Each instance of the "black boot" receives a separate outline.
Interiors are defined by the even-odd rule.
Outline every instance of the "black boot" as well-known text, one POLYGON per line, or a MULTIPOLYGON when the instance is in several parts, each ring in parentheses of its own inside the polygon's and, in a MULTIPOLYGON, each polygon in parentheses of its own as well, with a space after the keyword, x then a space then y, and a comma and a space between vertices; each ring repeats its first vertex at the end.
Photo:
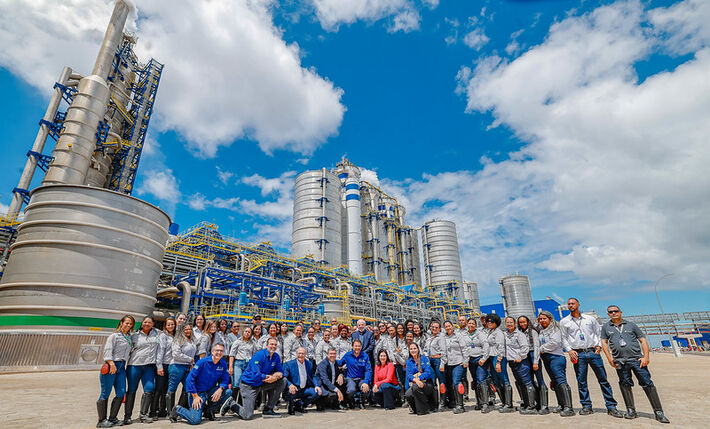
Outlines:
POLYGON ((170 392, 166 394, 166 405, 168 413, 168 416, 171 422, 176 423, 178 417, 176 408, 175 404, 175 400, 176 392, 170 392))
POLYGON ((476 405, 474 406, 474 410, 481 410, 483 407, 482 396, 478 387, 478 385, 475 380, 471 382, 471 391, 475 392, 476 400, 476 405))
POLYGON ((490 378, 486 379, 487 390, 488 388, 489 405, 494 406, 496 401, 496 390, 499 386, 495 386, 490 378))
POLYGON ((523 395, 523 401, 526 406, 520 408, 520 414, 537 414, 535 403, 535 387, 532 385, 524 386, 523 395))
POLYGON ((141 423, 152 423, 152 418, 148 415, 150 407, 153 401, 154 392, 146 393, 144 392, 141 398, 139 419, 141 423))
POLYGON ((498 394, 499 400, 501 404, 501 407, 505 406, 505 400, 506 394, 504 385, 495 385, 495 390, 498 394))
POLYGON ((528 408, 528 404, 526 400, 525 389, 525 385, 519 381, 515 381, 515 385, 521 401, 521 408, 528 408))
POLYGON ((446 394, 444 393, 439 395, 439 405, 437 411, 440 412, 445 411, 447 407, 446 400, 446 394))
POLYGON ((626 406, 627 411, 624 415, 624 419, 634 419, 638 417, 638 415, 635 409, 634 396, 633 398, 632 386, 629 386, 622 383, 619 383, 620 388, 624 402, 626 406))
POLYGON ((562 411, 564 402, 562 391, 558 386, 556 386, 552 389, 555 393, 556 398, 557 402, 558 405, 549 409, 553 413, 559 413, 562 411))
POLYGON ((543 384, 539 386, 537 390, 538 394, 538 412, 542 415, 546 415, 550 413, 548 406, 549 397, 548 390, 547 386, 543 384))
POLYGON ((655 417, 656 420, 662 423, 670 423, 669 419, 665 417, 657 390, 655 386, 645 386, 643 388, 654 411, 655 417))
POLYGON ((560 411, 560 416, 563 417, 573 416, 576 414, 572 407, 572 397, 570 385, 566 384, 564 385, 558 385, 557 387, 561 392, 561 397, 563 400, 562 404, 563 408, 561 412, 560 411))
POLYGON ((108 421, 109 426, 104 427, 109 427, 122 426, 124 423, 117 418, 120 408, 123 402, 123 397, 114 397, 111 403, 109 416, 108 421))
POLYGON ((505 385, 501 390, 500 388, 501 394, 501 399, 503 406, 498 411, 502 413, 507 413, 514 412, 515 410, 512 405, 512 397, 513 391, 511 385, 505 385))
POLYGON ((454 393, 455 401, 456 405, 453 411, 454 414, 459 414, 465 412, 464 405, 463 407, 464 401, 464 395, 458 391, 460 390, 458 388, 454 393))
POLYGON ((477 393, 480 398, 482 406, 481 411, 483 414, 488 413, 493 410, 493 406, 489 405, 489 398, 488 385, 485 383, 479 383, 477 386, 477 393))
POLYGON ((134 392, 132 393, 127 393, 126 395, 124 411, 124 416, 123 425, 128 425, 132 424, 131 418, 135 400, 136 393, 134 392))
POLYGON ((96 427, 98 428, 103 427, 109 427, 107 426, 101 426, 104 422, 108 423, 107 418, 108 399, 99 399, 96 403, 97 408, 98 420, 96 427))
POLYGON ((148 415, 153 421, 157 421, 161 408, 161 402, 164 402, 165 396, 164 394, 158 394, 157 391, 153 391, 153 396, 148 415))

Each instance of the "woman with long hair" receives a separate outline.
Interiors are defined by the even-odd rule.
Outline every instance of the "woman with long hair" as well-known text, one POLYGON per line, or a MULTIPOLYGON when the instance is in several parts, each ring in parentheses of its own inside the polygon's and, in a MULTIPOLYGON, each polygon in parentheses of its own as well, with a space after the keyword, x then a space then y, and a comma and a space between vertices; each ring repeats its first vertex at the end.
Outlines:
POLYGON ((267 343, 269 338, 275 338, 277 341, 277 348, 276 352, 283 360, 283 344, 280 335, 279 336, 280 331, 278 325, 274 323, 270 323, 267 328, 267 335, 262 336, 258 342, 256 351, 266 349, 267 343))
POLYGON ((233 343, 238 340, 241 336, 239 335, 240 325, 239 321, 233 320, 229 326, 231 331, 225 336, 225 341, 227 348, 227 352, 229 352, 233 343))
POLYGON ((211 320, 207 322, 205 330, 200 340, 199 348, 198 352, 199 356, 198 360, 203 358, 211 353, 213 345, 217 343, 224 344, 224 342, 218 330, 218 320, 211 320))
POLYGON ((121 318, 115 331, 107 339, 103 351, 103 360, 109 367, 108 372, 102 371, 99 376, 101 391, 97 402, 98 422, 96 428, 106 428, 121 425, 117 416, 126 391, 126 370, 125 365, 129 358, 132 345, 130 335, 135 324, 134 316, 126 315, 121 318), (115 392, 115 396, 111 403, 109 418, 107 418, 108 399, 113 389, 115 392))
POLYGON ((263 331, 264 333, 264 329, 260 324, 252 327, 252 341, 254 341, 255 345, 258 344, 259 341, 262 337, 263 331))
POLYGON ((406 376, 409 386, 405 396, 413 412, 419 415, 426 415, 435 406, 434 389, 432 382, 434 375, 432 370, 433 366, 428 357, 422 354, 419 346, 413 342, 409 347, 409 358, 406 365, 406 376))
MULTIPOLYGON (((221 339, 222 344, 223 344, 227 345, 228 341, 227 342, 227 337, 229 333, 229 325, 226 319, 218 319, 217 322, 218 329, 217 333, 221 339)), ((229 349, 226 349, 225 355, 228 353, 229 349)))
POLYGON ((528 359, 528 363, 531 368, 533 383, 536 390, 537 408, 539 414, 544 415, 551 413, 548 407, 548 389, 543 376, 542 364, 540 361, 540 343, 538 331, 533 325, 527 316, 523 315, 518 317, 517 322, 518 330, 524 334, 528 339, 529 346, 528 359))
POLYGON ((169 365, 172 360, 172 342, 175 334, 176 326, 176 321, 173 317, 168 317, 165 322, 163 331, 160 335, 158 356, 156 364, 157 371, 155 387, 155 391, 151 408, 151 412, 149 416, 154 420, 161 418, 167 417, 166 399, 169 377, 169 365))
POLYGON ((428 341, 428 353, 427 353, 433 372, 432 381, 436 382, 439 388, 440 395, 439 402, 438 411, 444 411, 446 408, 446 381, 444 372, 440 370, 441 358, 445 352, 446 344, 441 331, 441 326, 439 320, 432 320, 430 323, 431 336, 428 341))
POLYGON ((457 414, 465 412, 463 405, 463 397, 465 390, 463 383, 465 371, 468 365, 468 346, 465 342, 464 338, 456 332, 453 323, 448 320, 444 322, 444 331, 445 351, 442 356, 439 369, 445 374, 447 391, 454 401, 455 405, 453 412, 457 414))
POLYGON ((128 384, 125 405, 124 426, 132 423, 131 417, 137 390, 140 383, 143 388, 143 393, 140 404, 139 418, 142 423, 153 422, 148 416, 149 409, 154 395, 156 367, 161 332, 154 328, 154 321, 151 316, 146 316, 142 321, 140 329, 131 335, 132 348, 126 371, 128 384))
POLYGON ((425 332, 424 327, 421 323, 417 322, 413 324, 413 329, 412 331, 414 335, 413 340, 419 347, 423 354, 426 354, 427 346, 426 341, 427 343, 427 336, 425 332))
MULTIPOLYGON (((516 319, 510 316, 505 318, 505 356, 512 371, 516 382, 521 387, 520 392, 523 404, 520 408, 520 414, 537 414, 535 406, 535 389, 533 383, 532 374, 528 359, 529 346, 527 337, 516 328, 516 319)), ((512 403, 505 406, 510 405, 512 408, 512 403)))
POLYGON ((374 370, 373 390, 375 401, 386 410, 391 410, 395 408, 395 400, 394 402, 395 393, 399 388, 394 365, 390 360, 386 350, 380 349, 377 354, 377 363, 374 370))
POLYGON ((475 410, 482 410, 485 404, 486 407, 489 401, 488 394, 488 386, 486 382, 487 372, 483 365, 485 361, 481 362, 481 359, 488 348, 488 344, 485 333, 477 329, 476 318, 469 318, 466 325, 467 329, 467 338, 469 342, 468 358, 469 362, 468 369, 472 378, 472 390, 475 390, 476 396, 476 403, 475 410))
POLYGON ((242 337, 234 341, 229 352, 229 372, 232 379, 232 396, 236 399, 239 389, 242 374, 254 353, 256 345, 252 339, 252 330, 250 327, 246 327, 242 333, 242 337))
POLYGON ((178 313, 175 318, 176 326, 176 328, 186 323, 187 319, 187 315, 184 313, 178 313))
MULTIPOLYGON (((496 313, 491 313, 486 316, 486 329, 487 327, 486 339, 488 343, 488 349, 481 358, 485 367, 492 378, 497 392, 503 405, 499 411, 505 413, 515 411, 512 407, 512 387, 509 381, 507 371, 507 361, 505 357, 505 335, 499 327, 501 322, 500 318, 496 313)), ((484 406, 481 413, 489 413, 493 408, 484 406)))
POLYGON ((540 342, 540 354, 542 361, 551 380, 551 388, 555 391, 558 403, 558 407, 552 409, 553 412, 560 413, 560 416, 565 417, 572 416, 576 414, 572 407, 572 398, 571 389, 566 378, 566 359, 562 347, 562 335, 557 322, 549 311, 541 311, 538 317, 538 321, 542 329, 539 334, 540 342))
POLYGON ((169 413, 170 421, 177 422, 177 415, 175 411, 175 396, 178 386, 182 383, 184 392, 186 388, 186 381, 196 354, 196 345, 193 339, 193 327, 186 323, 182 325, 179 325, 172 343, 172 357, 168 372, 169 376, 168 389, 166 396, 166 403, 169 413))
POLYGON ((392 360, 395 365, 395 369, 400 391, 401 398, 403 401, 405 390, 404 391, 406 371, 405 371, 406 361, 408 357, 408 347, 405 334, 405 325, 398 323, 395 329, 395 334, 392 339, 391 345, 393 352, 392 360))
POLYGON ((192 328, 193 335, 195 340, 199 340, 199 337, 200 339, 205 328, 206 321, 204 316, 201 314, 199 314, 195 317, 192 328))

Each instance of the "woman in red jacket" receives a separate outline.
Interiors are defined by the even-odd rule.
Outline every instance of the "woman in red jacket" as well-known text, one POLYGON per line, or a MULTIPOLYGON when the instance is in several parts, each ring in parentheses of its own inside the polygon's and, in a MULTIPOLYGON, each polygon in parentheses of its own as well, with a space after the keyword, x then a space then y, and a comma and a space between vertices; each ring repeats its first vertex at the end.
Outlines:
POLYGON ((390 360, 386 350, 382 349, 377 353, 377 363, 374 370, 374 384, 373 391, 376 402, 386 410, 391 410, 395 408, 394 400, 398 387, 394 364, 390 360))

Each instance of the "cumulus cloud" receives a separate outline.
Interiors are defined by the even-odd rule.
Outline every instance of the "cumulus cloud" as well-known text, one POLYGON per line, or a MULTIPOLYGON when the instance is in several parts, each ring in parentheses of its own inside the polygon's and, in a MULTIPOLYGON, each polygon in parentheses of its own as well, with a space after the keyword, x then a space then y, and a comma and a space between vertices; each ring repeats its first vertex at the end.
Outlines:
POLYGON ((138 196, 151 196, 157 200, 162 204, 166 205, 170 214, 174 215, 174 211, 177 204, 181 199, 181 193, 179 189, 179 184, 173 173, 169 168, 165 170, 148 170, 142 176, 142 181, 137 189, 138 196))
MULTIPOLYGON (((322 27, 328 31, 337 31, 342 24, 352 24, 360 20, 368 22, 374 22, 385 18, 389 20, 388 31, 393 32, 408 32, 418 29, 421 18, 415 4, 410 0, 312 0, 316 15, 322 27)), ((428 8, 434 8, 438 5, 438 1, 426 1, 428 8)))
MULTIPOLYGON (((174 2, 166 0, 146 0, 139 3, 137 26, 133 16, 126 25, 140 37, 136 50, 144 58, 154 57, 166 65, 160 86, 153 125, 159 129, 177 131, 197 154, 206 157, 214 156, 220 146, 229 146, 235 139, 248 138, 256 140, 266 153, 281 149, 309 154, 330 136, 336 135, 346 108, 341 104, 342 91, 312 68, 301 65, 302 52, 297 44, 284 42, 280 29, 273 24, 272 8, 275 0, 213 0, 202 2, 174 2)), ((0 16, 13 18, 0 20, 0 64, 46 94, 64 64, 83 74, 90 72, 111 12, 112 1, 77 0, 64 2, 10 0, 0 3, 0 16)))
POLYGON ((490 41, 489 37, 485 33, 483 28, 475 28, 464 36, 463 41, 465 45, 472 49, 479 50, 490 41))
POLYGON ((226 185, 233 176, 233 173, 228 171, 223 171, 218 165, 217 167, 217 175, 220 182, 224 185, 226 185))
POLYGON ((467 278, 492 286, 499 275, 515 271, 535 272, 549 278, 564 274, 595 284, 630 286, 654 280, 663 273, 674 272, 672 286, 679 288, 702 288, 710 285, 710 199, 706 198, 710 183, 708 144, 710 103, 710 52, 704 28, 693 23, 710 21, 710 13, 698 18, 700 2, 686 1, 671 7, 646 11, 639 1, 624 1, 601 7, 580 16, 571 16, 551 26, 546 39, 510 61, 492 55, 482 58, 474 68, 463 67, 457 76, 470 113, 490 113, 495 118, 491 126, 506 126, 527 144, 498 163, 484 157, 470 170, 427 175, 412 181, 384 183, 403 199, 414 224, 437 216, 457 222, 467 278), (679 31, 688 46, 695 46, 692 58, 670 71, 661 71, 639 80, 634 65, 665 49, 679 31))

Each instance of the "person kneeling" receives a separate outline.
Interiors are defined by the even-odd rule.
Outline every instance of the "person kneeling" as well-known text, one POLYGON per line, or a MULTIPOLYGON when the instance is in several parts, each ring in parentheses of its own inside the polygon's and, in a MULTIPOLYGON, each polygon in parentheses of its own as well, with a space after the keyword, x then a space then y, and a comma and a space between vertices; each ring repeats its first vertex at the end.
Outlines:
POLYGON ((324 411, 327 406, 337 411, 341 408, 340 403, 345 399, 342 390, 344 387, 344 379, 342 370, 338 365, 336 360, 337 352, 335 348, 331 346, 327 352, 327 357, 318 364, 315 377, 315 385, 321 388, 321 397, 317 401, 317 411, 324 411))
POLYGON ((270 337, 267 341, 267 348, 255 353, 247 365, 242 375, 240 386, 240 392, 242 396, 242 405, 237 404, 231 396, 225 401, 220 412, 223 416, 230 410, 242 419, 248 420, 253 416, 256 397, 260 393, 264 393, 268 398, 262 416, 266 418, 281 417, 278 413, 274 412, 274 408, 282 391, 284 390, 283 369, 281 362, 281 358, 276 352, 278 341, 275 337, 270 337))
POLYGON ((227 398, 231 398, 231 391, 228 387, 230 381, 227 365, 222 359, 225 349, 224 344, 217 343, 213 346, 211 355, 199 360, 194 366, 187 377, 186 386, 189 402, 189 408, 178 405, 171 412, 171 420, 175 420, 178 416, 184 418, 190 425, 196 425, 201 423, 203 415, 210 420, 215 420, 214 413, 224 403, 227 398))
POLYGON ((356 401, 359 408, 364 409, 370 392, 369 384, 372 377, 372 369, 368 356, 361 352, 361 341, 356 339, 352 344, 352 350, 346 353, 338 362, 338 366, 346 366, 346 382, 347 384, 346 395, 349 408, 355 408, 356 401))
POLYGON ((284 364, 284 379, 286 380, 287 388, 285 395, 288 402, 288 414, 292 415, 296 412, 305 413, 307 407, 313 403, 320 397, 322 392, 321 388, 314 384, 313 375, 313 365, 310 360, 306 360, 306 351, 304 347, 299 347, 296 352, 296 359, 289 361, 284 364))
POLYGON ((375 399, 375 402, 387 410, 395 409, 395 405, 394 400, 395 392, 399 390, 394 364, 389 359, 386 349, 381 349, 378 353, 378 361, 374 373, 373 391, 375 399))
POLYGON ((413 412, 419 415, 423 415, 428 414, 430 409, 433 409, 435 405, 434 387, 432 383, 433 375, 433 371, 429 359, 421 354, 419 347, 415 342, 409 345, 410 357, 407 362, 406 367, 406 378, 409 383, 409 387, 405 396, 413 412))

